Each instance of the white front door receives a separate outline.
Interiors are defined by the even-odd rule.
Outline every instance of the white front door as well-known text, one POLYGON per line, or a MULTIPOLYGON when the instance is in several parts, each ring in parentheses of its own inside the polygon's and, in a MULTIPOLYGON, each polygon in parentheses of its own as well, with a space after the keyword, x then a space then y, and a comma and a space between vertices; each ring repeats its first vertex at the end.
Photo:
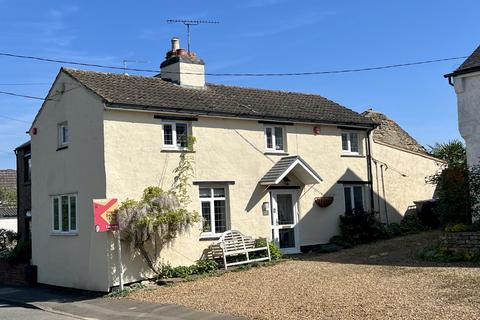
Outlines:
POLYGON ((297 224, 298 222, 297 190, 276 190, 271 192, 271 215, 272 235, 274 240, 284 254, 290 254, 299 253, 298 228, 297 224))

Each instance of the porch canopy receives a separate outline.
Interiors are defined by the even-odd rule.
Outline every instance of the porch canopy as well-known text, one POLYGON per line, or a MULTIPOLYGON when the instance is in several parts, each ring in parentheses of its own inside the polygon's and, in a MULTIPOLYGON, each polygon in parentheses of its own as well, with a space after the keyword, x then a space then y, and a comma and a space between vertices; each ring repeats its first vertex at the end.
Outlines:
POLYGON ((302 183, 307 184, 313 184, 320 183, 322 180, 320 176, 298 155, 289 156, 283 157, 264 175, 260 181, 260 185, 274 185, 278 184, 290 173, 294 174, 302 183))

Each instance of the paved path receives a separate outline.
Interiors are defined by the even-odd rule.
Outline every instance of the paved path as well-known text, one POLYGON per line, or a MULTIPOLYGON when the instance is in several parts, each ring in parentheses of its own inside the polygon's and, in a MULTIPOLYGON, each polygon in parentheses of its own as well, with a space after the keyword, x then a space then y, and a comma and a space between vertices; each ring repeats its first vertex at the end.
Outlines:
POLYGON ((0 302, 0 320, 26 320, 24 319, 33 320, 74 320, 77 318, 55 314, 34 308, 21 307, 0 302))
MULTIPOLYGON (((10 310, 13 319, 22 312, 21 308, 26 308, 30 308, 39 312, 46 312, 59 316, 54 319, 88 319, 109 320, 114 319, 118 320, 129 319, 176 320, 209 320, 232 319, 241 319, 219 314, 196 310, 182 306, 163 304, 157 304, 124 299, 115 299, 103 298, 98 295, 84 292, 47 287, 36 287, 32 288, 22 287, 18 287, 0 286, 0 303, 4 303, 4 305, 14 305, 19 308, 14 308, 10 310)), ((52 319, 47 317, 41 318, 46 314, 36 313, 38 319, 52 319)), ((3 309, 0 313, 0 320, 3 316, 3 309)), ((30 319, 28 316, 23 319, 30 319)), ((37 319, 33 317, 31 319, 37 319)))

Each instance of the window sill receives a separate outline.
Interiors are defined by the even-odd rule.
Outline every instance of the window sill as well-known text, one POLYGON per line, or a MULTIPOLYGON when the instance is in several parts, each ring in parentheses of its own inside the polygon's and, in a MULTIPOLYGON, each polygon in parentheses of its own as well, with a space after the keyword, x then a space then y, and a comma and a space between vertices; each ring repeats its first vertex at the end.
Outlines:
POLYGON ((78 232, 62 232, 54 231, 56 232, 51 232, 50 235, 53 236, 78 236, 78 232))
POLYGON ((340 155, 342 156, 340 157, 353 158, 365 158, 365 155, 357 154, 349 154, 345 153, 340 155))
POLYGON ((167 148, 165 148, 160 151, 163 153, 195 153, 195 151, 194 150, 182 149, 177 149, 171 148, 173 149, 167 148))
POLYGON ((68 149, 68 145, 64 145, 66 146, 61 146, 57 147, 56 151, 65 150, 63 149, 68 149))
POLYGON ((283 155, 281 156, 289 155, 289 153, 284 151, 266 151, 265 150, 264 155, 283 155))

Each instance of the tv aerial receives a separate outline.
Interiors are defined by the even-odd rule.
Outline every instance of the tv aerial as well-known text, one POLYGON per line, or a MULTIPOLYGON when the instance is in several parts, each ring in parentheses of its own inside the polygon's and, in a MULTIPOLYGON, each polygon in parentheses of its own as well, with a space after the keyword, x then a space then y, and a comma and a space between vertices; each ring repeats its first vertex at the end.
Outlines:
POLYGON ((190 52, 190 27, 202 24, 219 24, 219 22, 218 21, 208 20, 192 20, 174 19, 169 19, 168 18, 167 23, 173 24, 171 23, 181 23, 185 25, 187 29, 187 36, 188 42, 187 47, 187 51, 190 52))

